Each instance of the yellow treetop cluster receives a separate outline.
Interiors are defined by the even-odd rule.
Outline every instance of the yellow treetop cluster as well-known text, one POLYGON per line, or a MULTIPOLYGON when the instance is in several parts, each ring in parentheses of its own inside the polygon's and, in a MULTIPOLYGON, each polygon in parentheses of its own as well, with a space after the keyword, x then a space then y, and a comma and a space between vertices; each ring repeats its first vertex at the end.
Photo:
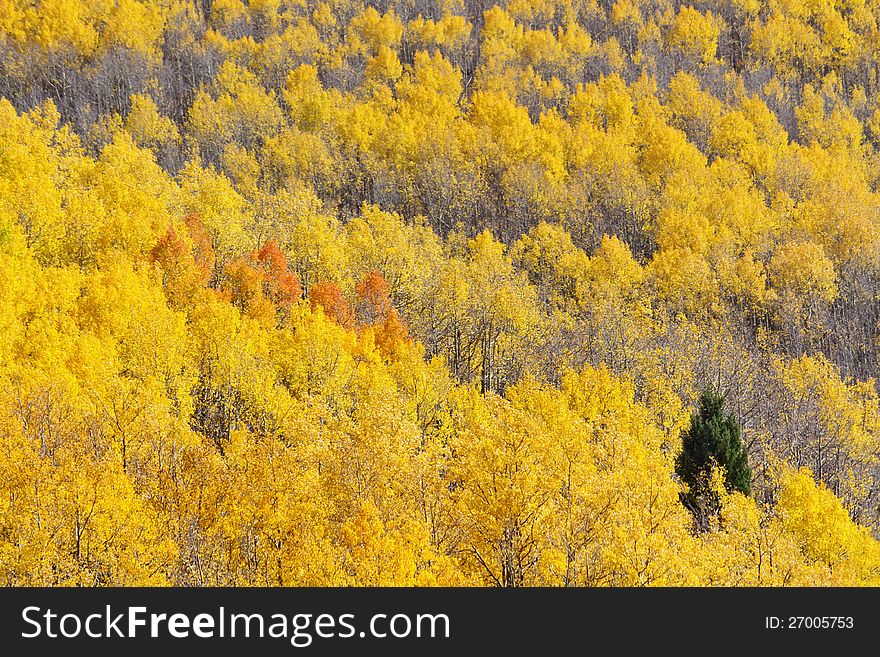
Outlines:
POLYGON ((612 585, 870 585, 880 583, 880 403, 874 378, 880 361, 880 158, 880 67, 875 54, 880 3, 872 2, 718 2, 511 0, 489 7, 465 1, 420 4, 336 1, 0 1, 0 583, 7 585, 612 585), (718 470, 712 479, 720 510, 701 532, 682 502, 674 463, 696 399, 706 386, 718 389, 741 426, 753 477, 752 496, 726 492, 718 470))

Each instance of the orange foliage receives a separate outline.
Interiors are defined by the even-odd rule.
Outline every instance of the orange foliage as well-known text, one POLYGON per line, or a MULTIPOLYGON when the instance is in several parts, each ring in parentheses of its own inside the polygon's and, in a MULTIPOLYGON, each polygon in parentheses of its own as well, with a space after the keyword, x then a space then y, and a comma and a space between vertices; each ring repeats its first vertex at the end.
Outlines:
POLYGON ((186 243, 171 226, 149 253, 149 259, 158 266, 162 273, 162 284, 169 302, 173 305, 182 305, 207 283, 207 278, 199 267, 186 243))
POLYGON ((213 246, 209 234, 196 213, 190 213, 184 217, 184 222, 192 242, 192 254, 195 260, 195 264, 203 279, 203 284, 207 284, 211 277, 216 262, 216 258, 213 246))
POLYGON ((262 281, 264 294, 280 307, 288 309, 293 302, 302 296, 302 289, 296 275, 288 270, 286 258, 273 239, 269 241, 252 257, 265 274, 262 281))
POLYGON ((353 326, 354 321, 353 314, 348 303, 344 298, 338 285, 334 283, 324 281, 313 285, 309 291, 309 299, 312 309, 321 308, 325 315, 331 318, 343 327, 349 328, 353 326))
POLYGON ((155 263, 159 264, 166 272, 180 265, 181 261, 187 250, 186 246, 172 226, 169 226, 169 229, 150 252, 150 260, 155 263))
POLYGON ((357 306, 357 317, 360 324, 367 325, 374 325, 382 322, 392 308, 388 286, 383 276, 377 271, 373 270, 366 274, 363 280, 356 286, 357 306))
POLYGON ((409 336, 406 328, 392 304, 387 282, 380 272, 373 270, 366 274, 363 280, 356 286, 357 304, 357 316, 360 325, 372 327, 374 331, 377 347, 384 356, 389 357, 393 354, 397 345, 409 336))
POLYGON ((238 258, 228 262, 224 270, 225 276, 223 287, 231 302, 244 312, 256 318, 268 318, 276 316, 276 310, 281 312, 279 319, 283 321, 286 317, 292 304, 302 296, 302 290, 296 275, 288 270, 286 258, 275 242, 270 240, 263 247, 246 258, 238 258))
POLYGON ((381 325, 374 328, 375 332, 376 344, 382 354, 387 357, 391 357, 400 343, 408 339, 408 332, 405 325, 400 318, 396 310, 391 308, 385 318, 385 320, 381 325))

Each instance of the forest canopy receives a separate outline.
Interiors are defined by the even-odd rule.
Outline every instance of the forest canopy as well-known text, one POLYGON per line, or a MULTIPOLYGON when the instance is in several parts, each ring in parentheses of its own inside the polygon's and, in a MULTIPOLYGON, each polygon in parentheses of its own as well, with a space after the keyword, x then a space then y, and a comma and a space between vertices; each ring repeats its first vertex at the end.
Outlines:
POLYGON ((0 585, 416 585, 420 586, 880 585, 880 402, 876 379, 880 359, 880 1, 491 0, 0 0, 0 585), (722 400, 744 482, 731 488, 722 463, 710 466, 699 483, 713 510, 697 528, 676 463, 705 391, 722 400))

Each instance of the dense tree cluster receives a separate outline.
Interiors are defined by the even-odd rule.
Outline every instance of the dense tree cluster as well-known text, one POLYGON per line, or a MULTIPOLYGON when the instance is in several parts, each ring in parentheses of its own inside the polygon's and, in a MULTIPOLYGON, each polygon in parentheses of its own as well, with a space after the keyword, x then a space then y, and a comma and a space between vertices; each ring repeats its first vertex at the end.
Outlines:
POLYGON ((880 400, 874 378, 880 361, 880 111, 880 3, 868 1, 509 0, 499 4, 469 0, 251 0, 0 0, 0 582, 7 584, 417 585, 878 584, 880 575, 880 400), (696 490, 676 469, 701 391, 716 389, 738 423, 736 473, 708 466, 696 490), (698 531, 682 499, 696 494, 713 502, 698 531))

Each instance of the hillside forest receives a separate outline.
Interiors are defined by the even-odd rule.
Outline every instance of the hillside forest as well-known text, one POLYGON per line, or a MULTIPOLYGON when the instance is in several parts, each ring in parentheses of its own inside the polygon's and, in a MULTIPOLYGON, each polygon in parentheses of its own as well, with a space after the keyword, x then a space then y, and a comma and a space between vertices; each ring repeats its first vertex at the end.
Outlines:
POLYGON ((880 1, 860 0, 0 0, 0 584, 7 586, 388 586, 831 586, 880 584, 880 83, 880 1), (723 435, 736 452, 729 465, 712 457, 697 480, 681 475, 695 435, 723 435))

